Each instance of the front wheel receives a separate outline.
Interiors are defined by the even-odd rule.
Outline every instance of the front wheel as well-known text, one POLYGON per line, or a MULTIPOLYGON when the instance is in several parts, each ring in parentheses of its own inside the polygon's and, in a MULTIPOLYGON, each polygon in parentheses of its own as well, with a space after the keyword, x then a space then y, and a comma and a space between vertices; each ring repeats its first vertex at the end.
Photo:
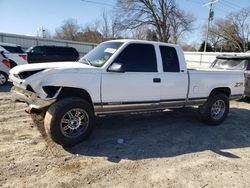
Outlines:
POLYGON ((209 125, 215 126, 220 124, 224 121, 228 114, 229 110, 229 101, 228 97, 225 94, 219 93, 211 96, 210 96, 206 103, 202 106, 199 107, 199 111, 201 116, 202 121, 209 125))
POLYGON ((82 99, 78 98, 64 98, 59 101, 55 103, 50 107, 46 113, 44 122, 46 133, 51 137, 53 141, 65 147, 73 146, 79 143, 88 138, 93 128, 94 122, 94 115, 92 106, 86 101, 82 99))

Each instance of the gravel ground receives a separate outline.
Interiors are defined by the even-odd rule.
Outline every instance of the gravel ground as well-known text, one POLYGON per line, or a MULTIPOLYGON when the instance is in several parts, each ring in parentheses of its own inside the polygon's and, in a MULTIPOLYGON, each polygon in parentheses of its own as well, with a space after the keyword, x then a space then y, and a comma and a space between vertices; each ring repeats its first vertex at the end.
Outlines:
POLYGON ((87 141, 69 149, 62 148, 47 139, 42 126, 43 122, 37 120, 33 121, 31 116, 24 112, 26 105, 22 103, 13 103, 9 92, 11 85, 0 87, 0 186, 7 187, 186 187, 250 187, 250 101, 232 102, 229 116, 221 126, 215 127, 209 127, 199 122, 195 108, 154 113, 148 113, 128 115, 120 115, 97 118, 97 125, 93 133, 87 141), (119 138, 125 139, 123 144, 116 143, 119 138))

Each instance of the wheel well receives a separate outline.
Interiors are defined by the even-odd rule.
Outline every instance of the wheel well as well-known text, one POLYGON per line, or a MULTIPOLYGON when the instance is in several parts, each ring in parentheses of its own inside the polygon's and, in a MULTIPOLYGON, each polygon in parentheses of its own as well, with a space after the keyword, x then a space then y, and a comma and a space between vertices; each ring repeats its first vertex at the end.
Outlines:
POLYGON ((212 96, 218 93, 222 93, 227 95, 226 96, 230 97, 231 93, 231 89, 226 87, 222 87, 220 88, 216 88, 211 91, 210 96, 212 96))
POLYGON ((93 106, 93 103, 91 97, 87 91, 83 89, 75 88, 67 87, 63 87, 60 92, 58 96, 58 98, 59 100, 63 98, 71 96, 72 97, 77 97, 82 98, 86 100, 88 102, 93 106))

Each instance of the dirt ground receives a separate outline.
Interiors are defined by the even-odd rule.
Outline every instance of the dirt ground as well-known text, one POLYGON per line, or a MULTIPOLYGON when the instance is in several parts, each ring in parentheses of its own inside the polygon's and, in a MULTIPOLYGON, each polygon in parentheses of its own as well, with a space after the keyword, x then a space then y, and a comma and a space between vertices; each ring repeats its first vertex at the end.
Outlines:
POLYGON ((22 103, 12 103, 9 91, 10 85, 0 88, 0 186, 7 187, 186 187, 250 187, 250 101, 232 102, 229 116, 221 126, 215 127, 209 127, 201 123, 198 119, 196 110, 191 108, 164 112, 127 115, 97 118, 96 127, 92 135, 87 141, 69 149, 65 149, 48 140, 44 135, 41 120, 36 126, 33 122, 31 116, 24 112, 26 105, 22 103), (122 138, 125 142, 121 144, 116 143, 118 138, 122 138))

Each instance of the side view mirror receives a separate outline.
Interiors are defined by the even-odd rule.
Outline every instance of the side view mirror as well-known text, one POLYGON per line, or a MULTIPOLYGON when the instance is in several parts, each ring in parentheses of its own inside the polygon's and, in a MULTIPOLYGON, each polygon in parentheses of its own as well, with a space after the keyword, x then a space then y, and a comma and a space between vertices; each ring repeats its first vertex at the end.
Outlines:
POLYGON ((108 72, 115 72, 124 73, 125 71, 122 64, 121 63, 117 63, 116 62, 112 63, 112 65, 108 68, 108 72))

